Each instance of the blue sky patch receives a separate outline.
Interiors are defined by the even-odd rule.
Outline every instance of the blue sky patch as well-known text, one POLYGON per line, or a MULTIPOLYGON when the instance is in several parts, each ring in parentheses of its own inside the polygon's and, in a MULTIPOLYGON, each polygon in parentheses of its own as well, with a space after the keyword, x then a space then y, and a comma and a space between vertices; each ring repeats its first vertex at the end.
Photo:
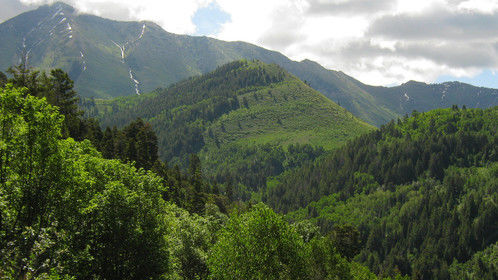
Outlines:
POLYGON ((456 77, 447 75, 439 76, 435 82, 440 83, 448 81, 457 81, 470 84, 477 86, 487 87, 492 88, 498 88, 498 73, 493 73, 493 71, 489 70, 484 70, 482 73, 474 77, 456 77))
POLYGON ((216 1, 212 1, 207 7, 201 8, 197 10, 193 17, 192 21, 196 26, 196 31, 194 35, 204 36, 214 35, 220 32, 222 24, 223 24, 231 20, 230 15, 221 9, 221 8, 216 1))

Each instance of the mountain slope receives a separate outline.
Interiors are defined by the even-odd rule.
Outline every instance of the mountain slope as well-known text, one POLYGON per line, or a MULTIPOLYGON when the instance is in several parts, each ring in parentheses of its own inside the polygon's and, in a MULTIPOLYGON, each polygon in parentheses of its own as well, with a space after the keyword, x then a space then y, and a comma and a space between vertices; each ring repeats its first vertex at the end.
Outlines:
MULTIPOLYGON (((431 86, 422 87, 422 96, 418 97, 408 93, 414 105, 398 104, 404 99, 404 92, 393 94, 404 87, 387 88, 367 86, 341 72, 326 69, 318 64, 308 60, 297 62, 291 60, 280 53, 243 42, 226 42, 210 38, 171 34, 152 22, 120 22, 77 13, 70 7, 60 2, 50 6, 43 6, 0 24, 0 71, 25 60, 32 66, 44 69, 61 68, 69 73, 75 83, 76 89, 82 96, 106 98, 131 95, 148 92, 158 87, 164 87, 189 77, 206 73, 225 63, 241 59, 257 59, 267 63, 276 63, 302 80, 307 81, 311 86, 361 119, 375 125, 380 125, 410 112, 409 108, 416 107, 423 111, 434 108, 434 104, 441 105, 431 100, 426 100, 427 92, 431 93, 431 86)), ((464 94, 472 96, 471 100, 462 101, 469 107, 475 106, 484 108, 498 104, 497 90, 488 90, 482 94, 482 89, 466 85, 464 94)), ((459 103, 460 99, 453 99, 450 86, 443 106, 459 103)))
POLYGON ((421 112, 439 108, 446 108, 454 106, 452 105, 464 106, 472 108, 486 108, 498 105, 498 90, 494 89, 473 86, 468 84, 457 82, 447 82, 440 84, 428 84, 420 82, 410 81, 399 86, 391 87, 378 87, 370 86, 358 83, 359 86, 370 93, 381 105, 400 115, 410 114, 414 110, 421 112))
MULTIPOLYGON (((207 74, 180 82, 166 89, 157 90, 153 93, 132 97, 125 97, 112 100, 97 100, 96 105, 88 105, 87 111, 101 120, 103 126, 121 126, 137 118, 141 118, 151 123, 159 138, 159 152, 161 158, 171 163, 184 163, 190 153, 199 153, 202 160, 207 163, 206 168, 213 172, 228 161, 235 162, 248 158, 255 153, 261 154, 278 148, 279 156, 271 164, 276 170, 270 174, 275 175, 283 171, 282 163, 286 148, 292 144, 309 145, 329 150, 335 148, 355 136, 374 128, 359 120, 350 113, 275 64, 270 65, 257 61, 237 61, 222 66, 207 74)), ((265 165, 262 163, 254 168, 260 168, 265 165)), ((269 174, 261 176, 266 178, 269 174)))
POLYGON ((438 179, 443 177, 445 168, 451 165, 464 167, 484 165, 498 160, 497 142, 498 120, 498 107, 487 109, 459 109, 455 107, 450 109, 439 109, 424 113, 415 113, 411 118, 405 118, 397 124, 391 122, 377 130, 357 138, 322 160, 280 178, 281 183, 268 192, 267 202, 276 209, 284 212, 305 206, 325 195, 341 192, 346 196, 362 191, 358 182, 370 182, 364 188, 373 188, 378 187, 391 188, 395 185, 408 183, 425 174, 438 179))
MULTIPOLYGON (((263 200, 276 209, 282 211, 297 210, 287 215, 290 220, 297 221, 308 219, 320 226, 324 233, 344 224, 350 224, 358 229, 364 247, 355 259, 369 266, 375 273, 388 275, 400 271, 414 279, 461 279, 464 262, 468 263, 481 250, 497 252, 495 244, 498 240, 498 207, 496 203, 498 196, 498 107, 487 109, 439 109, 424 113, 418 113, 397 123, 392 122, 378 130, 361 136, 312 164, 308 164, 279 176, 263 195, 263 200)), ((479 267, 468 270, 478 274, 467 279, 495 279, 496 257, 479 255, 482 260, 479 267)))

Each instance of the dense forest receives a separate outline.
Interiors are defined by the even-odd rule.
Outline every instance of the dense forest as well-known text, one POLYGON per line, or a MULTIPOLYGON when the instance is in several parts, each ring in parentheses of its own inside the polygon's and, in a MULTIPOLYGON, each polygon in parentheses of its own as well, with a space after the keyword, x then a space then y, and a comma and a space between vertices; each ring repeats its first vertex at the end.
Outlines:
POLYGON ((96 121, 82 118, 70 80, 65 76, 57 80, 57 70, 45 74, 18 67, 11 70, 13 77, 2 82, 0 95, 0 278, 5 279, 334 279, 380 279, 363 265, 353 261, 345 249, 356 236, 354 229, 336 230, 337 234, 322 235, 316 226, 306 223, 291 224, 264 204, 248 204, 229 200, 226 194, 220 194, 217 187, 204 179, 199 158, 191 154, 187 171, 182 171, 157 159, 157 138, 148 124, 139 119, 120 129, 107 129, 103 133, 96 121), (54 80, 61 82, 66 87, 53 87, 54 80), (74 110, 65 110, 56 101, 74 110))
POLYGON ((385 125, 379 130, 357 138, 325 158, 279 177, 263 197, 264 201, 279 211, 287 211, 304 207, 287 215, 291 221, 311 220, 325 232, 341 224, 350 224, 358 229, 363 248, 355 260, 368 265, 375 273, 388 275, 394 272, 410 275, 415 279, 493 279, 497 278, 496 245, 498 238, 498 207, 496 203, 498 191, 498 135, 498 108, 485 109, 461 109, 455 106, 450 109, 433 110, 427 113, 414 113, 412 117, 385 125), (469 264, 478 262, 478 267, 469 264))
MULTIPOLYGON (((496 279, 498 246, 498 187, 497 142, 498 108, 483 110, 456 107, 413 114, 349 141, 343 146, 328 152, 319 145, 294 143, 286 146, 269 143, 250 145, 243 149, 227 145, 218 156, 240 158, 238 162, 224 162, 217 173, 205 174, 205 166, 216 167, 218 163, 200 151, 198 155, 184 150, 185 167, 163 161, 159 155, 160 139, 148 119, 133 115, 121 125, 102 129, 98 120, 84 117, 72 82, 64 71, 37 72, 22 66, 10 68, 7 75, 0 74, 0 279, 399 279, 496 279), (243 184, 257 187, 240 189, 243 184)), ((223 119, 231 113, 220 113, 223 119)))

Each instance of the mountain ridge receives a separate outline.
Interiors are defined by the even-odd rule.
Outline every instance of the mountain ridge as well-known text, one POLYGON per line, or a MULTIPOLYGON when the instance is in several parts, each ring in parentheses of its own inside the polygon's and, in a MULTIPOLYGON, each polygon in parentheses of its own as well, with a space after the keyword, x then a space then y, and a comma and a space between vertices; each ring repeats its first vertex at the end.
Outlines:
MULTIPOLYGON (((406 106, 400 96, 391 94, 399 89, 368 86, 340 71, 330 70, 311 60, 293 61, 277 51, 268 50, 242 41, 228 42, 204 36, 192 36, 169 33, 156 24, 146 21, 117 21, 79 13, 66 4, 56 3, 50 6, 44 6, 17 16, 0 25, 0 37, 4 38, 0 44, 0 71, 19 63, 19 57, 25 52, 29 52, 29 65, 42 69, 61 68, 69 73, 75 84, 76 90, 84 97, 110 98, 148 92, 160 87, 166 87, 183 79, 209 72, 226 63, 241 59, 257 59, 267 63, 276 63, 297 77, 308 82, 312 87, 365 121, 378 126, 411 112, 413 108, 423 111, 435 108, 433 100, 424 103, 411 106, 406 106)), ((498 104, 498 90, 486 91, 485 100, 475 94, 465 99, 453 98, 452 93, 446 93, 447 102, 442 105, 449 107, 454 104, 470 106, 486 107, 498 104)), ((466 87, 466 91, 474 93, 479 91, 474 87, 466 87)))

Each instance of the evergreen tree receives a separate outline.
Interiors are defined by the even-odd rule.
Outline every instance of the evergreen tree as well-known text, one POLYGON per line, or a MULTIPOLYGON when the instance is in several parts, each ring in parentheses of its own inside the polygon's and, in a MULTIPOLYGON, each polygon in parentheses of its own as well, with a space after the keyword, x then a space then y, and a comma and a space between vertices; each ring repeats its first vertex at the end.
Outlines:
POLYGON ((6 74, 0 71, 0 87, 3 87, 7 82, 7 76, 5 75, 6 74))

